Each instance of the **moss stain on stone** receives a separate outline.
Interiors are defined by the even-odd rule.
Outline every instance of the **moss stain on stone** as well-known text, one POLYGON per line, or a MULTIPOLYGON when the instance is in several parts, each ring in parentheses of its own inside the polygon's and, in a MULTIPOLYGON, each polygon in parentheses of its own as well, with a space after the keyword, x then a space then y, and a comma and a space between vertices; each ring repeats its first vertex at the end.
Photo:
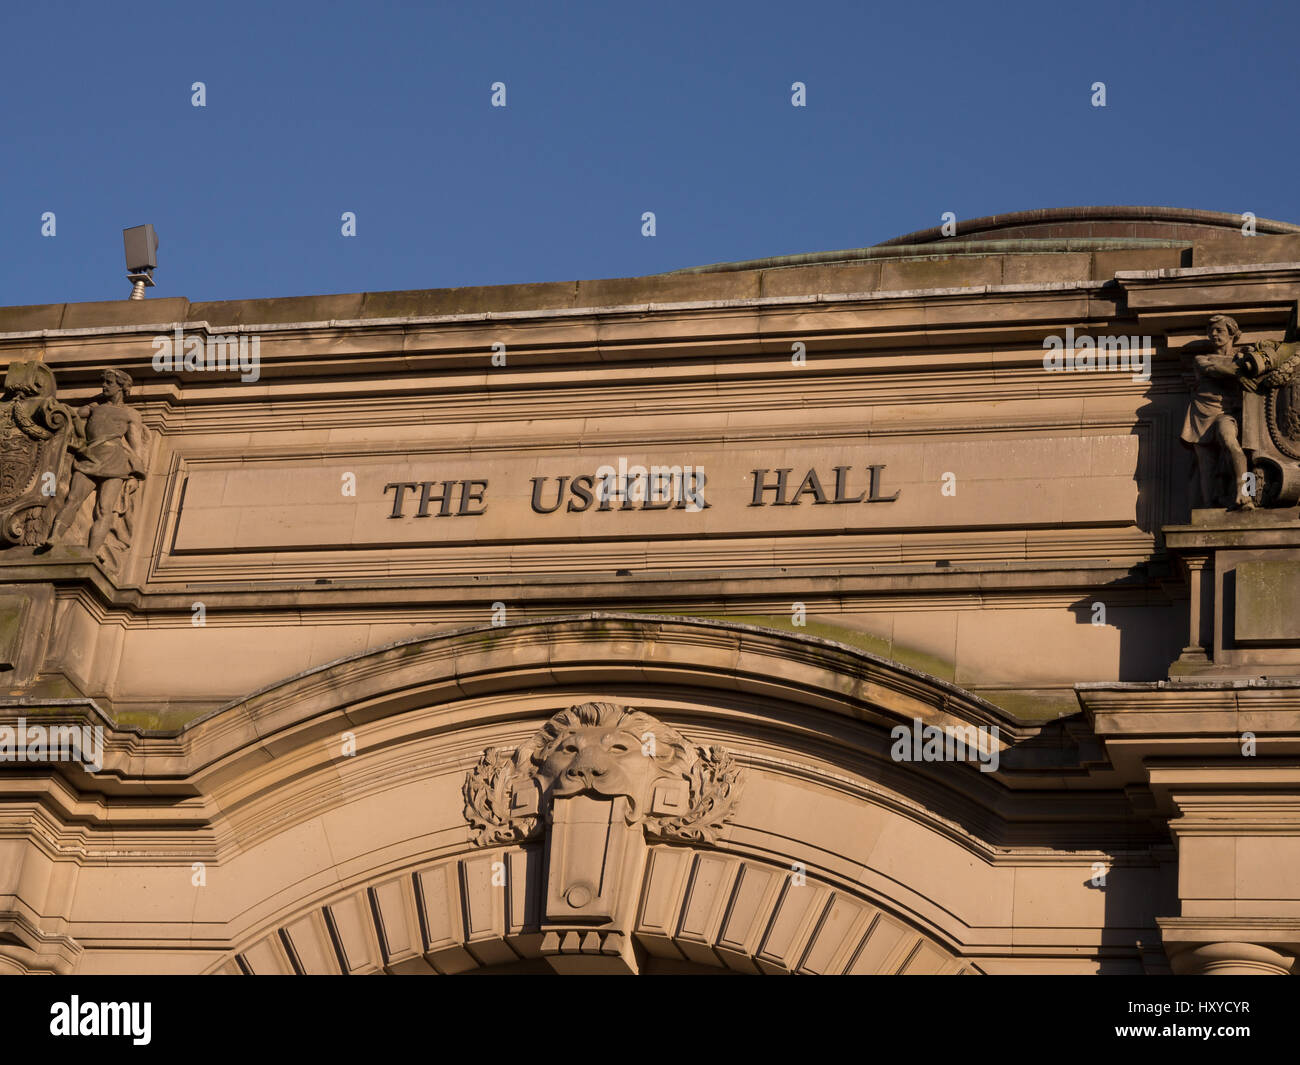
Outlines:
POLYGON ((990 690, 980 689, 975 694, 1001 708, 1023 721, 1046 721, 1080 712, 1079 703, 1073 691, 1051 690, 990 690))
POLYGON ((798 635, 806 635, 841 643, 950 682, 954 682, 956 666, 952 662, 922 651, 892 643, 888 640, 860 630, 811 619, 803 626, 796 626, 790 617, 783 615, 730 615, 711 613, 691 613, 678 611, 677 616, 701 618, 774 629, 798 635))

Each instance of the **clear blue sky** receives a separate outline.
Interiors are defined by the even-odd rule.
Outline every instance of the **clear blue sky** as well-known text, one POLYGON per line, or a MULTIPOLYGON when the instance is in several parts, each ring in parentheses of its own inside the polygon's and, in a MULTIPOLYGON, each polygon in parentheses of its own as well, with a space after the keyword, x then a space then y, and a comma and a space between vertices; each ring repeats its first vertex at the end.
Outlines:
POLYGON ((940 223, 944 210, 965 217, 1032 208, 1086 204, 1155 204, 1228 211, 1300 223, 1300 3, 1098 2, 891 3, 746 0, 670 2, 252 3, 111 4, 3 3, 0 128, 0 303, 7 305, 125 298, 120 229, 152 221, 161 239, 156 296, 204 300, 630 276, 719 261, 855 247, 940 223), (807 83, 807 107, 791 107, 792 82, 807 83), (340 235, 342 212, 357 213, 357 237, 340 235), (656 212, 657 236, 641 236, 641 212, 656 212), (506 108, 489 106, 494 81, 506 83, 506 108), (1106 82, 1107 107, 1091 106, 1092 82, 1106 82), (55 212, 57 236, 41 237, 41 214, 55 212), (193 82, 206 83, 206 107, 191 106, 193 82))

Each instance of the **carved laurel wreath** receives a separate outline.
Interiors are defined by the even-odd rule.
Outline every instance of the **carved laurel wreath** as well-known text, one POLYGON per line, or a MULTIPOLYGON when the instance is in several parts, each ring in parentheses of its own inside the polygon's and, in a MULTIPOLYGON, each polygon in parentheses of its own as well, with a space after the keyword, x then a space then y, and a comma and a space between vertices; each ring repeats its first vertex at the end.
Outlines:
POLYGON ((740 795, 741 771, 731 754, 722 748, 693 746, 673 729, 642 711, 607 703, 585 703, 557 713, 532 738, 516 749, 490 747, 467 775, 463 789, 465 816, 473 830, 475 844, 488 846, 528 839, 541 833, 549 811, 549 796, 539 794, 538 770, 562 735, 585 728, 624 726, 639 735, 648 730, 655 738, 657 750, 671 752, 664 762, 663 779, 681 779, 687 783, 688 800, 684 811, 676 814, 657 813, 629 803, 628 822, 642 822, 648 837, 696 842, 713 842, 740 795))
POLYGON ((690 782, 691 807, 689 813, 677 817, 653 818, 647 820, 646 831, 651 837, 696 842, 713 843, 740 794, 740 770, 730 752, 720 747, 696 747, 697 757, 691 769, 690 782))
POLYGON ((473 770, 468 774, 463 789, 465 804, 464 814, 474 830, 476 844, 487 846, 528 838, 535 834, 539 823, 538 815, 512 816, 511 809, 516 775, 514 771, 515 750, 489 747, 473 770))

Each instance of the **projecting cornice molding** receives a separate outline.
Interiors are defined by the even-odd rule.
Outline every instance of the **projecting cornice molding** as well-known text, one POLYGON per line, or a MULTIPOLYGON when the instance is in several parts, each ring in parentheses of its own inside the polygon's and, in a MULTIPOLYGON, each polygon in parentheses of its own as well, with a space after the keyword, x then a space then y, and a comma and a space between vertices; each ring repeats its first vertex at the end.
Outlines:
POLYGON ((44 931, 33 923, 26 913, 0 909, 0 975, 67 975, 74 971, 78 958, 83 952, 82 946, 69 936, 44 931))

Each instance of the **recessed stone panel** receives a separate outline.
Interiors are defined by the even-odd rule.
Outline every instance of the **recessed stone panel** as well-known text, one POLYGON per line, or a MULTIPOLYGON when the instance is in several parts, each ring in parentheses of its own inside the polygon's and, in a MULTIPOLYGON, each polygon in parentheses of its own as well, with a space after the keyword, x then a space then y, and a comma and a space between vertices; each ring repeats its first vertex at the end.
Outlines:
POLYGON ((1235 568, 1235 600, 1234 619, 1236 640, 1240 643, 1279 644, 1300 644, 1300 560, 1279 559, 1242 561, 1235 568))
POLYGON ((680 541, 722 536, 870 533, 904 529, 952 530, 1104 523, 1125 524, 1134 521, 1138 489, 1131 472, 1138 441, 1128 435, 1029 440, 1010 437, 964 444, 863 442, 837 447, 781 444, 720 449, 665 445, 653 450, 578 449, 571 452, 444 454, 382 462, 368 456, 195 463, 188 474, 171 552, 177 554, 607 541, 640 538, 680 541), (610 478, 610 498, 600 500, 601 477, 610 478))

